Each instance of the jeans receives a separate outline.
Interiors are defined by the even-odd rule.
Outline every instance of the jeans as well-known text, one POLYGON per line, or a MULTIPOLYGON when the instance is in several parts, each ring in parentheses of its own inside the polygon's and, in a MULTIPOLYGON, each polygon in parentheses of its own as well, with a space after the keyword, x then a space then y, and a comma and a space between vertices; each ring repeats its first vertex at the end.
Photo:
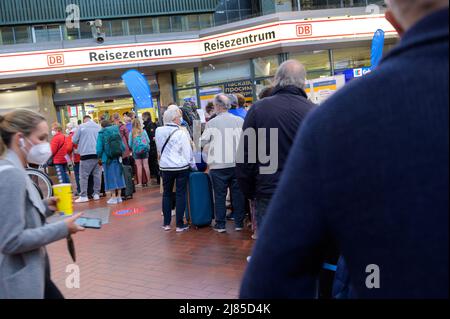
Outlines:
POLYGON ((67 165, 65 164, 55 164, 55 167, 59 183, 62 184, 69 184, 71 183, 70 179, 68 175, 67 169, 67 165))
POLYGON ((81 193, 80 180, 80 163, 74 163, 74 172, 77 188, 77 194, 79 194, 81 193))
POLYGON ((180 228, 184 226, 184 217, 186 205, 186 196, 187 184, 189 175, 189 171, 188 169, 180 171, 162 171, 163 183, 163 206, 164 222, 164 226, 170 225, 171 221, 172 195, 174 185, 176 182, 176 226, 180 228))
POLYGON ((98 159, 90 159, 86 160, 82 160, 80 163, 80 182, 81 192, 80 197, 88 197, 88 185, 89 177, 92 173, 94 181, 94 195, 100 195, 102 179, 102 171, 98 163, 98 159))
POLYGON ((155 176, 159 185, 160 182, 160 175, 158 161, 157 156, 156 145, 156 143, 154 147, 152 143, 151 146, 151 148, 149 156, 149 164, 150 172, 151 176, 155 178, 155 176))
POLYGON ((235 168, 227 168, 225 169, 214 169, 210 170, 210 174, 212 181, 214 191, 215 207, 215 214, 216 226, 219 228, 225 228, 226 220, 226 203, 227 189, 230 187, 234 221, 236 227, 243 227, 245 212, 245 199, 239 187, 236 176, 235 168))
POLYGON ((256 202, 256 209, 255 213, 257 229, 261 229, 268 207, 270 203, 271 198, 257 198, 255 202, 256 202))

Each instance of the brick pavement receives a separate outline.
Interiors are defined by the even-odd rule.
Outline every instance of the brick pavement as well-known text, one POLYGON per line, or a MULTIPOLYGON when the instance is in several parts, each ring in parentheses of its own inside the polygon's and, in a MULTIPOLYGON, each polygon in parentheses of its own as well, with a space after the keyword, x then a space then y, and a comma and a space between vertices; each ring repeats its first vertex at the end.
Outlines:
MULTIPOLYGON (((69 274, 65 272, 67 265, 72 263, 64 240, 48 246, 52 269, 52 277, 67 299, 116 299, 120 298, 133 299, 223 299, 237 298, 240 283, 253 242, 249 231, 235 232, 232 222, 228 222, 228 232, 224 234, 215 233, 211 228, 191 229, 186 233, 164 232, 160 227, 162 223, 161 208, 161 196, 158 188, 139 190, 134 199, 112 207, 113 211, 123 209, 143 207, 144 212, 131 216, 110 216, 110 222, 100 230, 87 230, 74 236, 77 252, 77 263, 80 268, 81 284, 80 289, 69 289, 65 287, 65 280, 69 274)), ((105 198, 98 202, 92 202, 75 206, 76 211, 107 206, 105 198)))

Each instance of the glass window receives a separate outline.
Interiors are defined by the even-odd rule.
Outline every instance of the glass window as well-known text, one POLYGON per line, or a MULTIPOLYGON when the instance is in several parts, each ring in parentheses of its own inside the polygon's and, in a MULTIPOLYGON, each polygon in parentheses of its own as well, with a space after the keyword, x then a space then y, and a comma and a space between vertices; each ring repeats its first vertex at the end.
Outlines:
POLYGON ((62 36, 61 27, 60 25, 48 25, 47 27, 48 37, 48 41, 60 41, 62 40, 62 36))
POLYGON ((107 21, 103 20, 102 23, 101 31, 107 36, 110 37, 112 36, 111 27, 111 21, 107 21))
POLYGON ((246 61, 239 62, 219 64, 214 65, 210 64, 207 66, 199 68, 200 85, 206 85, 225 82, 226 81, 231 81, 245 79, 250 79, 250 64, 248 60, 244 60, 246 61))
POLYGON ((240 10, 250 10, 251 12, 252 8, 252 1, 250 0, 240 0, 240 2, 239 6, 240 10))
POLYGON ((123 21, 121 20, 112 20, 111 22, 110 20, 111 26, 111 36, 123 36, 124 34, 123 21))
POLYGON ((336 71, 354 68, 367 67, 371 65, 370 56, 371 56, 370 49, 369 45, 366 47, 360 47, 337 49, 333 49, 334 67, 336 71))
POLYGON ((194 101, 196 102, 197 100, 196 89, 191 89, 187 90, 181 90, 177 92, 177 101, 178 105, 183 105, 185 101, 190 100, 194 101))
POLYGON ((48 35, 46 26, 35 26, 33 27, 34 31, 34 40, 36 43, 49 41, 48 40, 48 35))
MULTIPOLYGON (((83 39, 92 38, 92 32, 91 28, 87 23, 86 21, 81 21, 80 24, 80 37, 83 39)), ((104 25, 102 28, 102 32, 106 32, 103 30, 105 30, 104 25)))
POLYGON ((227 11, 227 17, 228 23, 229 23, 241 20, 240 19, 240 12, 237 10, 227 11))
POLYGON ((271 56, 267 57, 257 58, 253 60, 253 64, 255 69, 255 77, 269 77, 275 75, 276 72, 278 67, 279 67, 279 63, 278 56, 271 56))
POLYGON ((27 43, 31 42, 30 31, 29 27, 27 26, 18 26, 14 27, 15 38, 15 42, 18 43, 27 43))
POLYGON ((188 26, 187 30, 200 30, 199 19, 198 15, 190 15, 188 16, 187 17, 188 26))
POLYGON ((239 10, 239 4, 240 0, 226 0, 226 9, 229 10, 239 10))
POLYGON ((13 28, 11 27, 4 27, 0 28, 0 43, 5 44, 14 44, 14 39, 13 28))
POLYGON ((179 32, 183 31, 183 17, 178 15, 176 16, 172 16, 171 19, 171 31, 174 32, 179 32))
POLYGON ((176 80, 177 88, 184 88, 193 87, 196 85, 195 81, 195 77, 194 70, 192 69, 182 69, 176 71, 176 80))
POLYGON ((152 18, 144 18, 140 21, 142 21, 142 29, 144 34, 152 34, 154 32, 153 23, 154 22, 152 18))
POLYGON ((322 76, 331 76, 331 70, 329 58, 329 54, 328 50, 321 50, 319 51, 306 52, 296 53, 291 53, 290 58, 298 61, 304 65, 307 71, 307 79, 313 79, 318 78, 322 76))
POLYGON ((241 19, 245 19, 250 18, 253 16, 253 12, 250 10, 242 10, 240 11, 241 15, 241 19))
POLYGON ((161 33, 166 33, 170 32, 171 28, 170 23, 170 17, 166 16, 162 17, 158 17, 159 31, 161 33))
POLYGON ((222 85, 215 85, 217 86, 206 87, 202 87, 200 90, 200 107, 204 109, 208 104, 213 102, 215 95, 219 94, 224 92, 224 86, 222 85))
POLYGON ((64 30, 65 30, 65 34, 64 38, 67 40, 72 40, 79 39, 79 29, 77 28, 69 28, 65 27, 64 30))
POLYGON ((211 14, 202 14, 200 15, 199 16, 200 29, 209 28, 213 26, 213 15, 211 14))
POLYGON ((292 0, 279 0, 277 1, 276 2, 276 11, 279 12, 287 12, 292 11, 292 0))
POLYGON ((129 21, 128 19, 128 24, 129 34, 132 35, 138 35, 142 33, 141 26, 141 20, 139 19, 130 19, 129 21))

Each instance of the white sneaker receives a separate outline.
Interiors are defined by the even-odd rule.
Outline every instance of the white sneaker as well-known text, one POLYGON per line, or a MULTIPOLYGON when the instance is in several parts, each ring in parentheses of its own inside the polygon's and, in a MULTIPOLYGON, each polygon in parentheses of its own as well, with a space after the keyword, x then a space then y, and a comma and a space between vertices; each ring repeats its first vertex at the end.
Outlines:
POLYGON ((122 203, 123 201, 124 200, 120 197, 117 198, 117 203, 122 203))
POLYGON ((176 211, 174 210, 172 210, 171 216, 176 216, 176 211))
POLYGON ((80 196, 76 201, 75 199, 75 203, 84 203, 89 202, 89 198, 87 197, 82 197, 80 196))
POLYGON ((183 232, 188 230, 189 229, 189 225, 185 225, 182 227, 178 227, 176 228, 176 232, 183 232))
POLYGON ((254 240, 258 239, 257 238, 257 235, 255 234, 254 234, 250 237, 254 240))
POLYGON ((162 226, 163 230, 166 231, 170 231, 171 229, 170 225, 165 225, 167 226, 162 226))
POLYGON ((97 194, 96 193, 93 197, 93 200, 96 201, 100 200, 100 196, 97 194))
POLYGON ((247 259, 248 264, 250 262, 251 258, 251 256, 247 256, 246 261, 247 259))
POLYGON ((118 202, 117 198, 112 198, 106 202, 108 203, 106 204, 115 205, 113 204, 118 204, 118 202))
POLYGON ((164 214, 165 213, 161 212, 161 216, 164 216, 164 214))

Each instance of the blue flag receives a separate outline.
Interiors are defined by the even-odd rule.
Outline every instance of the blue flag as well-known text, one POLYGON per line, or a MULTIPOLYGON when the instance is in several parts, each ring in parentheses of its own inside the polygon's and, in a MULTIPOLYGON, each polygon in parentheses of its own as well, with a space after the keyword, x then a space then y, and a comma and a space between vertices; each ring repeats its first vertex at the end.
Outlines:
POLYGON ((371 59, 371 68, 372 70, 376 68, 380 62, 382 58, 383 54, 384 43, 385 37, 385 33, 383 30, 379 29, 375 32, 372 42, 371 59))
POLYGON ((147 80, 139 71, 135 70, 129 70, 122 75, 122 79, 123 79, 130 93, 134 99, 136 104, 137 109, 142 109, 153 108, 153 101, 151 91, 147 80))

